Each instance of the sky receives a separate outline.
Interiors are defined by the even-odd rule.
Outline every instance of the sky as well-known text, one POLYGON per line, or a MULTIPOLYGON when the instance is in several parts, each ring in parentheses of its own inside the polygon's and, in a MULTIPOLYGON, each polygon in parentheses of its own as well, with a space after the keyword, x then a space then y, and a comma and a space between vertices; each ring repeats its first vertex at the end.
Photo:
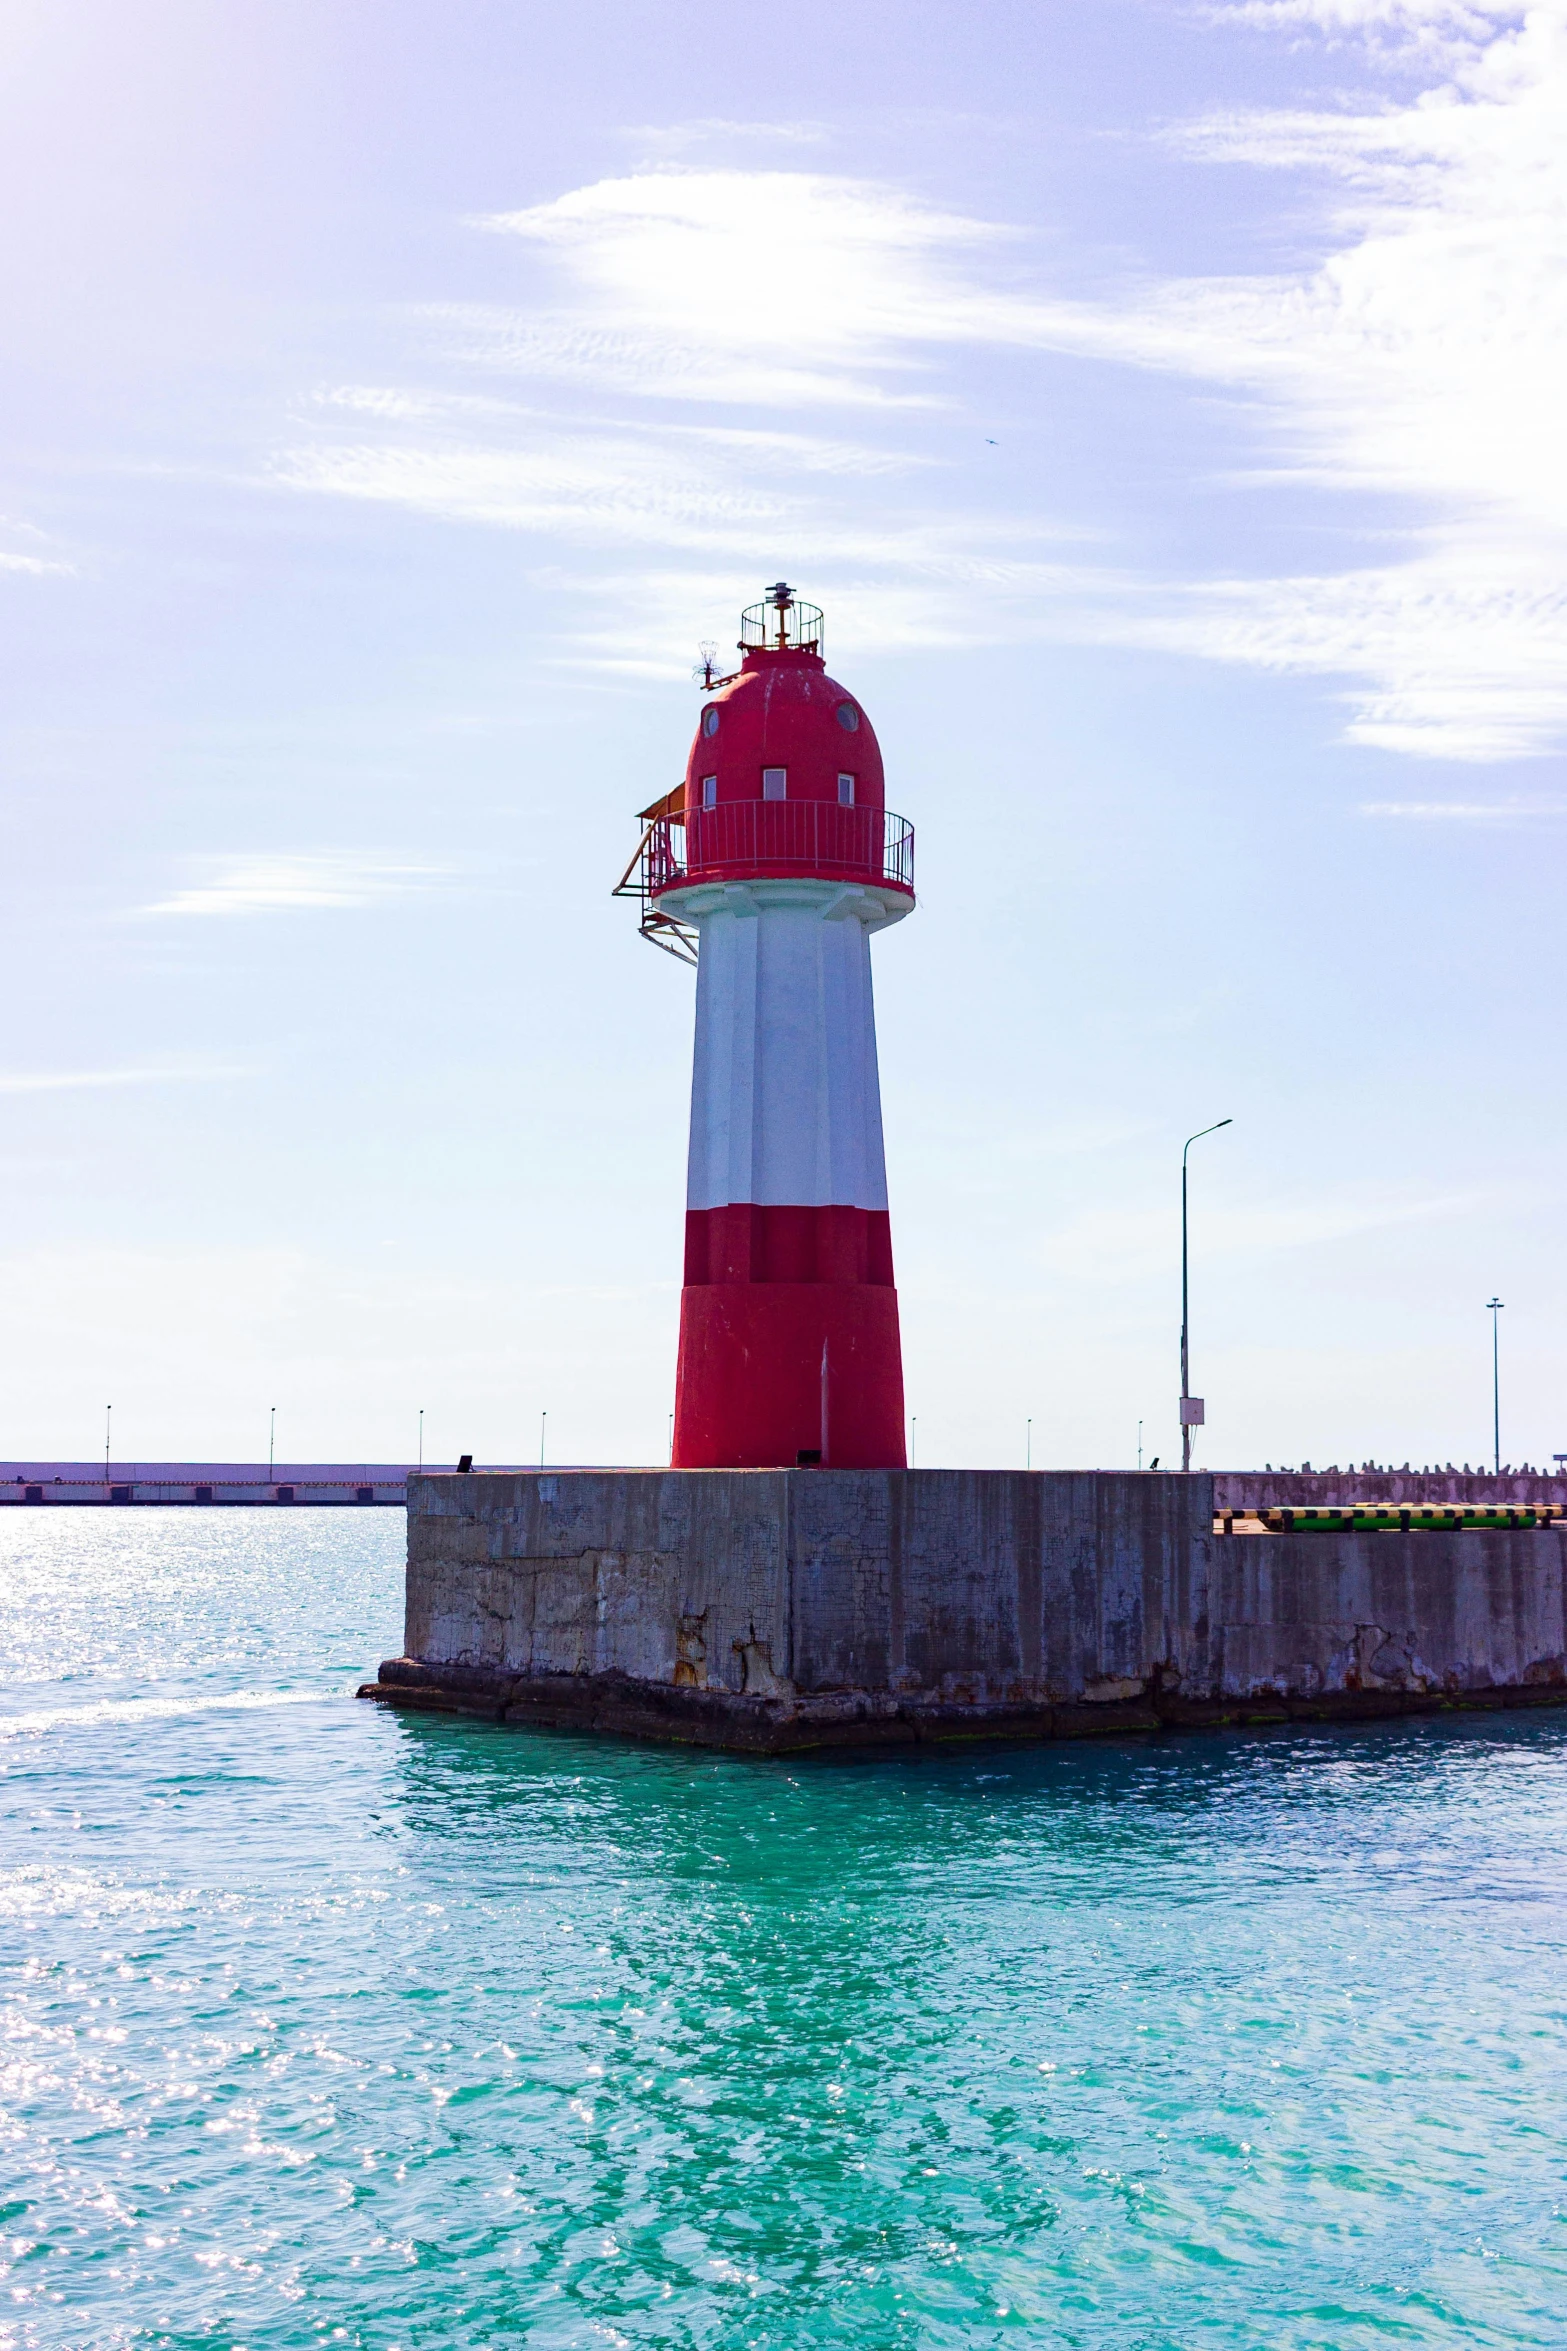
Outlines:
POLYGON ((0 750, 7 818, 0 1455, 90 1458, 112 1403, 115 1459, 264 1457, 273 1407, 280 1459, 412 1459, 482 1461, 638 1462, 666 1457, 678 1312, 693 986, 608 893, 637 841, 633 813, 680 776, 699 707, 692 663, 779 576, 826 609, 829 667, 874 717, 894 808, 915 823, 918 911, 873 946, 908 1403, 921 1465, 1121 1467, 1178 1457, 1181 1146, 1191 1149, 1192 1388, 1208 1401, 1199 1464, 1484 1461, 1492 1443, 1491 1297, 1499 1297, 1503 1458, 1567 1452, 1567 1284, 1563 1264, 1563 862, 1567 784, 1567 0, 1094 0, 837 0, 832 10, 724 12, 693 1, 8 0, 1 15, 0 750))

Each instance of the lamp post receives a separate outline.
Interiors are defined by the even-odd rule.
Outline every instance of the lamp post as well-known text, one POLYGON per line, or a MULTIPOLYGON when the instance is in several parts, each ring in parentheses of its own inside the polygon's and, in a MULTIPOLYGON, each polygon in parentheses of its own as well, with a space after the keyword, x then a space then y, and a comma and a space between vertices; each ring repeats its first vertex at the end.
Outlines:
POLYGON ((1190 1471, 1191 1427, 1203 1422, 1203 1401, 1191 1397, 1189 1386, 1189 1284, 1187 1156, 1193 1142, 1232 1123, 1228 1118, 1190 1136, 1183 1149, 1181 1181, 1182 1259, 1181 1371, 1181 1399, 1180 1410, 1183 1472, 1190 1471))
POLYGON ((425 1413, 425 1408, 418 1408, 418 1467, 422 1472, 423 1438, 423 1425, 425 1413))
POLYGON ((272 1479, 274 1468, 275 1444, 275 1428, 276 1406, 270 1408, 269 1429, 269 1483, 272 1479))
POLYGON ((1487 1304, 1487 1310, 1492 1313, 1493 1327, 1493 1441, 1495 1474, 1500 1475, 1499 1402, 1499 1368, 1498 1315, 1505 1305, 1498 1297, 1494 1296, 1487 1304))

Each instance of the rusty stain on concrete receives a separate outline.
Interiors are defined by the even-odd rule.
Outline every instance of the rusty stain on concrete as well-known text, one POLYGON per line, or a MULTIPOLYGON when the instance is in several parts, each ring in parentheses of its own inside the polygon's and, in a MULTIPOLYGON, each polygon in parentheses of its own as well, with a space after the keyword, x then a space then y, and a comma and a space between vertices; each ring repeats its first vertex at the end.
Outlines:
POLYGON ((706 1684, 706 1648, 705 1633, 708 1611, 688 1613, 680 1617, 676 1635, 676 1655, 673 1677, 674 1685, 684 1687, 700 1687, 706 1684))

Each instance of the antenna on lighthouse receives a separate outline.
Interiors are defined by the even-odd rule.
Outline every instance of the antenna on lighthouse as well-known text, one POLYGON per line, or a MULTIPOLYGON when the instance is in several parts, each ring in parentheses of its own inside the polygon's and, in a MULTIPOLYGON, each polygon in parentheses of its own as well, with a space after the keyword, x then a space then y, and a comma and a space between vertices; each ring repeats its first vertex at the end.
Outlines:
POLYGON ((778 611, 778 646, 781 651, 786 647, 788 640, 787 614, 793 608, 794 594, 788 583, 780 581, 766 591, 767 601, 778 611))
POLYGON ((693 679, 701 685, 705 691, 711 691, 715 681, 718 657, 718 647, 715 642, 703 640, 698 646, 699 659, 692 672, 693 679))

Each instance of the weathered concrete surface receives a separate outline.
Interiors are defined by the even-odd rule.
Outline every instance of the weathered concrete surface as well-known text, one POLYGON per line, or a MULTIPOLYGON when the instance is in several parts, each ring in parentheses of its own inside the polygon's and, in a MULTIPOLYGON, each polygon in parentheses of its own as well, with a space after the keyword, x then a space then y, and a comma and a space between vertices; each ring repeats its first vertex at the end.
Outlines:
POLYGON ((1425 1710, 1433 1704, 1539 1702, 1567 1694, 1567 1537, 1556 1528, 1517 1532, 1298 1534, 1216 1540, 1207 1694, 1187 1688, 1171 1719, 1214 1720, 1277 1698, 1290 1717, 1425 1710))
POLYGON ((1560 1532, 1214 1537, 1212 1479, 1158 1474, 824 1470, 756 1472, 590 1471, 411 1478, 405 1649, 362 1694, 395 1704, 719 1745, 770 1749, 994 1736, 1048 1737, 1194 1723, 1567 1699, 1563 1593, 1567 1543, 1560 1532))

